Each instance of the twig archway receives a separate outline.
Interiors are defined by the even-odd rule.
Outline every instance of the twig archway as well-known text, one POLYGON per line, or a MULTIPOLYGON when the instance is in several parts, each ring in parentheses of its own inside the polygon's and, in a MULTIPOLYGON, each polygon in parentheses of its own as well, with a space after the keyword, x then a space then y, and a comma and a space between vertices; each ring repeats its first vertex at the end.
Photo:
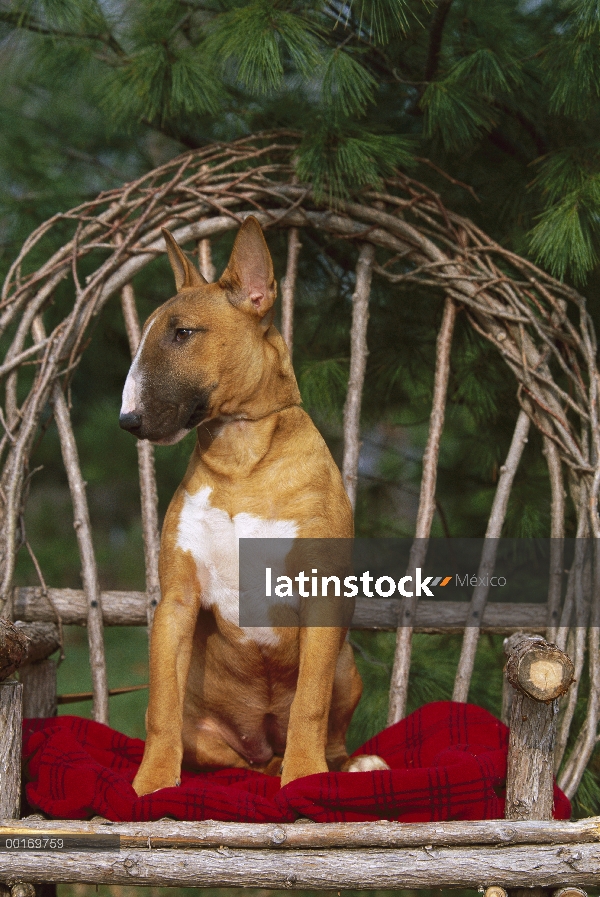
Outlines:
MULTIPOLYGON (((368 305, 372 277, 381 277, 394 284, 414 282, 442 289, 446 299, 438 339, 434 391, 411 567, 423 563, 433 518, 439 449, 447 391, 450 352, 457 309, 462 308, 473 328, 493 344, 517 379, 518 413, 511 447, 501 471, 486 535, 495 540, 501 533, 508 499, 530 425, 542 432, 551 485, 553 554, 548 610, 548 637, 564 648, 575 615, 575 668, 579 679, 589 638, 590 692, 586 718, 560 782, 573 795, 596 742, 600 689, 600 554, 594 560, 593 600, 577 606, 577 590, 568 586, 562 599, 562 544, 565 514, 565 472, 577 514, 577 535, 600 537, 600 439, 595 332, 582 295, 493 241, 472 222, 448 210, 434 191, 400 172, 385 180, 379 189, 370 189, 328 205, 309 185, 298 183, 294 168, 297 135, 279 131, 208 147, 179 157, 132 182, 45 222, 27 239, 8 273, 0 298, 0 334, 9 345, 0 373, 5 385, 0 446, 0 612, 10 599, 27 481, 28 458, 45 409, 50 404, 57 423, 74 506, 88 612, 88 625, 97 720, 107 719, 106 675, 102 642, 102 611, 84 487, 63 388, 83 351, 87 329, 112 296, 119 293, 132 353, 139 340, 140 329, 131 281, 140 270, 165 249, 159 228, 167 226, 179 242, 198 241, 201 267, 209 280, 214 276, 209 239, 238 227, 247 215, 254 214, 265 229, 284 228, 289 232, 288 268, 284 284, 284 334, 290 346, 293 332, 293 300, 302 229, 313 229, 357 244, 357 262, 351 333, 350 377, 344 415, 344 483, 354 500, 358 462, 360 409, 365 367, 368 305), (59 323, 46 333, 43 317, 61 283, 69 280, 74 302, 59 323), (33 260, 44 256, 44 239, 67 230, 70 236, 41 265, 33 260), (20 388, 25 364, 36 373, 24 399, 20 388), (83 259, 94 272, 83 280, 79 272, 83 259)), ((152 447, 139 444, 149 624, 159 596, 157 569, 158 528, 152 447)), ((390 722, 404 715, 416 598, 403 600, 390 697, 390 722)), ((479 587, 474 591, 454 691, 455 700, 466 700, 487 590, 479 587)), ((576 695, 567 710, 560 741, 564 752, 576 695)), ((494 564, 494 556, 483 554, 481 571, 494 564)))

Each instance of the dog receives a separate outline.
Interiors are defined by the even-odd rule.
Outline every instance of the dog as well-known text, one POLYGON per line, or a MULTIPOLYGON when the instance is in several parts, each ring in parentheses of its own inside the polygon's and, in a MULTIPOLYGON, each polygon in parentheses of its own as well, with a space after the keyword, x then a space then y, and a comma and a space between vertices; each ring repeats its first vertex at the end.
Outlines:
POLYGON ((240 536, 283 537, 302 545, 302 538, 352 539, 354 518, 339 472, 319 432, 303 409, 287 346, 272 322, 277 289, 271 257, 258 220, 247 216, 236 237, 227 267, 218 282, 208 284, 167 230, 163 230, 177 293, 148 318, 124 387, 120 426, 138 438, 162 445, 174 444, 196 427, 197 440, 185 477, 170 503, 162 530, 159 569, 162 598, 155 612, 150 648, 150 692, 146 718, 147 738, 143 760, 132 785, 139 796, 179 784, 182 764, 190 768, 243 767, 281 776, 282 786, 302 776, 329 771, 389 768, 378 756, 349 759, 345 743, 346 731, 363 689, 344 627, 304 625, 241 629, 228 575, 237 574, 237 540, 240 536))

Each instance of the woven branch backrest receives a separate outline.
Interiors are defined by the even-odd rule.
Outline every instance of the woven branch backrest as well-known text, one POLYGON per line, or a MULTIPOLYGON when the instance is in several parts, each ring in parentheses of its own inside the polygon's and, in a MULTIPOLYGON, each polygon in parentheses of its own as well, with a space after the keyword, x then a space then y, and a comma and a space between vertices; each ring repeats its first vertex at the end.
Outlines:
MULTIPOLYGON (((180 243, 196 240, 205 275, 211 280, 210 239, 237 228, 248 214, 254 214, 265 229, 284 228, 288 233, 288 265, 283 287, 283 334, 291 344, 300 228, 357 245, 349 385, 345 408, 343 479, 352 502, 355 498, 359 442, 360 404, 365 369, 368 305, 373 276, 394 283, 414 282, 438 288, 446 296, 437 349, 433 405, 425 454, 412 566, 421 564, 433 518, 439 445, 443 424, 452 336, 457 309, 462 308, 472 327, 494 345, 516 378, 519 405, 512 444, 500 474, 486 535, 500 537, 512 483, 531 424, 542 433, 552 495, 551 536, 559 554, 553 560, 548 601, 548 636, 565 648, 571 615, 568 594, 563 602, 560 547, 565 527, 565 474, 577 515, 577 536, 600 536, 598 505, 600 466, 595 333, 585 303, 580 294, 494 242, 470 221, 450 212, 432 190, 400 173, 386 180, 379 190, 365 190, 330 207, 294 176, 296 136, 280 131, 196 151, 173 160, 136 181, 47 221, 28 238, 6 277, 0 303, 0 334, 11 343, 0 371, 5 382, 0 491, 0 611, 10 598, 27 480, 29 456, 45 410, 50 403, 58 429, 71 492, 88 610, 88 627, 97 719, 107 719, 107 696, 99 586, 86 499, 64 388, 83 350, 90 325, 112 296, 120 299, 132 351, 138 343, 140 330, 131 280, 165 248, 159 229, 166 225, 180 243), (58 325, 46 333, 43 316, 64 280, 72 286, 73 304, 58 325), (33 259, 43 257, 44 240, 70 229, 70 239, 33 271, 33 259), (23 401, 18 387, 24 364, 35 367, 34 382, 23 401), (94 272, 82 280, 78 273, 83 261, 94 272)), ((595 561, 592 609, 574 633, 576 680, 580 679, 588 637, 591 687, 586 719, 561 781, 572 795, 595 745, 600 678, 598 642, 600 562, 595 561)), ((149 622, 158 599, 158 525, 152 447, 140 442, 139 451, 149 622)), ((415 599, 405 599, 391 684, 390 722, 404 714, 415 599)), ((466 701, 479 633, 479 623, 466 629, 453 698, 466 701)), ((575 688, 560 736, 564 750, 577 696, 575 688)), ((473 621, 480 621, 485 596, 474 592, 470 611, 473 621)))

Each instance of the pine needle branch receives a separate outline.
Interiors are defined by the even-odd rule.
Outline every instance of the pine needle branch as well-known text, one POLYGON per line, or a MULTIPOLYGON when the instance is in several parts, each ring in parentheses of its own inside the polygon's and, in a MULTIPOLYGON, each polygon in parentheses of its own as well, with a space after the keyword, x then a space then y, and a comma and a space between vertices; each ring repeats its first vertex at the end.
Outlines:
POLYGON ((127 57, 127 54, 110 32, 100 33, 87 33, 75 31, 62 30, 44 25, 28 13, 19 13, 8 10, 0 10, 0 21, 20 29, 50 37, 74 40, 84 40, 102 43, 122 59, 127 57))

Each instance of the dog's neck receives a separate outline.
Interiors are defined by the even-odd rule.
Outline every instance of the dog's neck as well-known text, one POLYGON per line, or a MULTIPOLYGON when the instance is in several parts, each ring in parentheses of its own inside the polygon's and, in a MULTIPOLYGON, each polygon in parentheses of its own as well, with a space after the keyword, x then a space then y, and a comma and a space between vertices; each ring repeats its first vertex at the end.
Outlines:
POLYGON ((250 475, 255 467, 262 461, 269 451, 274 433, 278 424, 278 413, 274 412, 259 420, 231 419, 217 418, 198 427, 198 437, 195 453, 201 461, 213 474, 231 479, 244 478, 250 475))
POLYGON ((226 405, 220 415, 198 426, 196 451, 200 454, 203 463, 215 473, 227 476, 247 476, 268 452, 278 421, 278 412, 300 405, 301 398, 287 347, 281 335, 271 326, 265 336, 265 363, 263 376, 256 390, 235 407, 232 402, 231 412, 226 405))

